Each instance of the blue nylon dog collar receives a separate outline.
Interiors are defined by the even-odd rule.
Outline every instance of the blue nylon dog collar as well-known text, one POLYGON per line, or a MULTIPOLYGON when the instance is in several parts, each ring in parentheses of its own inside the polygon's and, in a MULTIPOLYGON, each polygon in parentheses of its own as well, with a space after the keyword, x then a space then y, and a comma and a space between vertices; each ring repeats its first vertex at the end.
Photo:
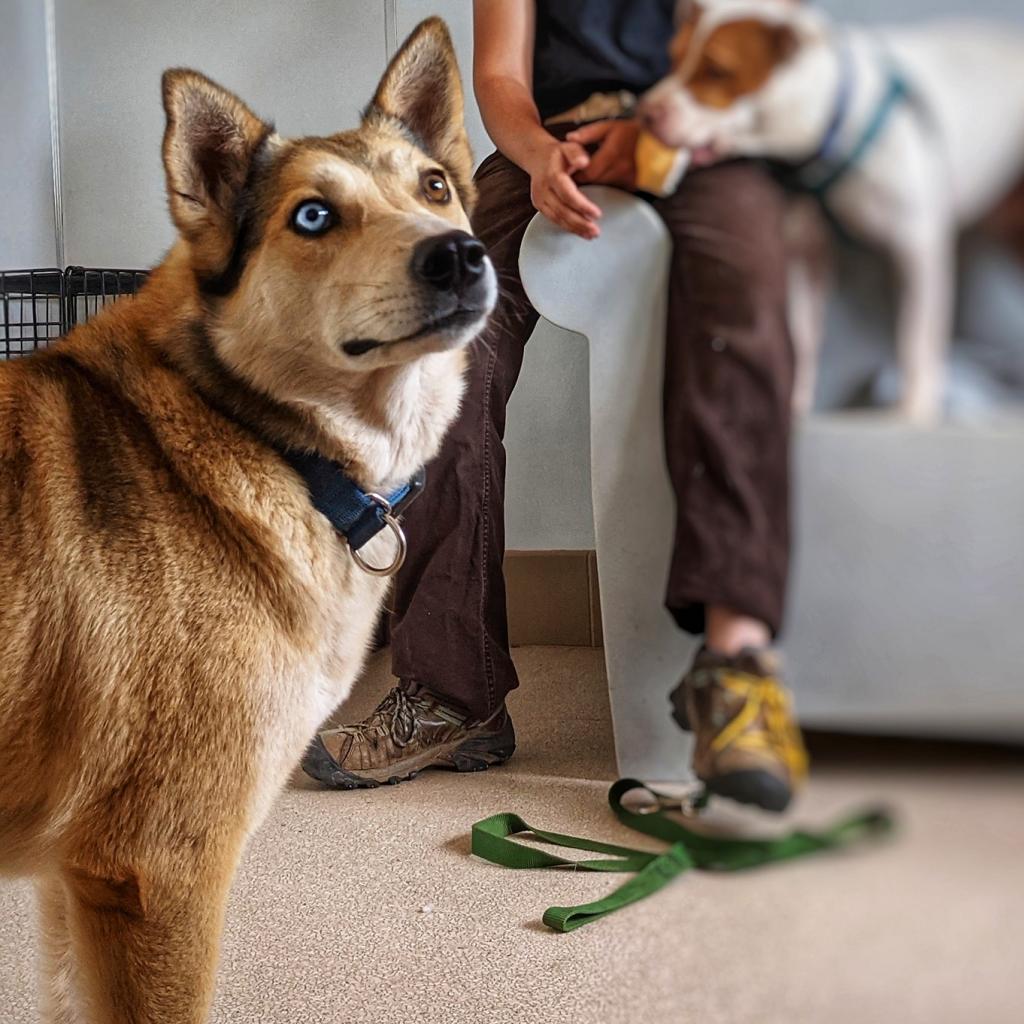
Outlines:
POLYGON ((815 155, 808 161, 808 165, 833 160, 835 156, 835 150, 838 144, 840 132, 847 117, 853 90, 853 72, 852 57, 848 45, 844 42, 839 45, 839 80, 832 115, 821 143, 815 155))
POLYGON ((344 536, 360 567, 386 576, 398 570, 404 557, 404 537, 394 520, 419 494, 425 484, 426 472, 422 467, 410 481, 389 495, 380 496, 365 492, 355 484, 340 465, 316 453, 285 450, 281 454, 304 481, 314 507, 326 517, 338 533, 344 536), (401 550, 395 564, 384 570, 373 570, 354 554, 376 535, 390 525, 395 531, 401 550))

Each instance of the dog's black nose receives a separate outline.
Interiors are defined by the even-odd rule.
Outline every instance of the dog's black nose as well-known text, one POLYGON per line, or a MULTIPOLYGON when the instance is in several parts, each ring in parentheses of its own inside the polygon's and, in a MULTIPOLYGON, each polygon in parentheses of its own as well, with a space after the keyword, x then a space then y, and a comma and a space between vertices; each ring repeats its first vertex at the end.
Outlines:
POLYGON ((412 270, 414 275, 430 286, 444 292, 462 292, 477 282, 484 275, 486 251, 482 243, 464 231, 454 231, 421 240, 413 249, 412 270))

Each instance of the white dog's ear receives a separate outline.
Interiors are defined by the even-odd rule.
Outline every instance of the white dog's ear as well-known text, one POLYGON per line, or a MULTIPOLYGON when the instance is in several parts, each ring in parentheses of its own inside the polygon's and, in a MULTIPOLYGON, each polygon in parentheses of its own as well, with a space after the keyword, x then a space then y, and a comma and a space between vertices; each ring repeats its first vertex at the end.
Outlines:
POLYGON ((680 0, 675 9, 675 24, 673 37, 669 46, 669 55, 674 69, 678 70, 685 64, 700 20, 704 12, 704 7, 693 0, 680 0))
POLYGON ((272 131, 272 126, 259 119, 239 98, 198 72, 186 69, 172 69, 165 72, 162 81, 163 103, 166 115, 163 155, 171 215, 182 237, 190 243, 193 265, 203 274, 222 271, 230 256, 236 232, 236 205, 248 179, 254 155, 272 131))
POLYGON ((792 9, 785 21, 796 34, 799 42, 803 44, 811 44, 821 42, 827 39, 830 34, 830 21, 828 15, 818 8, 801 0, 776 0, 787 7, 792 9))
POLYGON ((674 28, 677 30, 686 24, 696 24, 702 15, 704 10, 703 6, 695 0, 678 0, 674 12, 674 28))
POLYGON ((461 80, 452 42, 445 21, 433 16, 416 27, 391 61, 364 116, 364 123, 383 116, 397 120, 407 129, 415 141, 452 173, 464 203, 471 190, 473 159, 464 123, 464 100, 461 80))

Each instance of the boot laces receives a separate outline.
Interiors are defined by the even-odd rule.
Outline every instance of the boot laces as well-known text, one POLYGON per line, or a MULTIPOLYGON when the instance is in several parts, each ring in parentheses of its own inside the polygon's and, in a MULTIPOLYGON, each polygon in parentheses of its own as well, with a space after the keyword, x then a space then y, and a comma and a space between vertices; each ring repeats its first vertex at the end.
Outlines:
POLYGON ((759 676, 743 672, 723 671, 716 674, 715 683, 744 700, 743 705, 735 717, 712 740, 712 749, 717 752, 731 746, 753 752, 774 754, 782 760, 793 778, 803 778, 807 773, 808 759, 801 737, 792 717, 788 693, 779 680, 771 676, 759 676), (758 718, 763 715, 764 728, 758 727, 758 718))
POLYGON ((395 745, 400 748, 408 744, 415 733, 417 707, 421 702, 401 688, 396 686, 389 692, 370 716, 364 721, 348 727, 349 731, 355 733, 364 741, 375 742, 378 733, 382 730, 390 737, 395 745))

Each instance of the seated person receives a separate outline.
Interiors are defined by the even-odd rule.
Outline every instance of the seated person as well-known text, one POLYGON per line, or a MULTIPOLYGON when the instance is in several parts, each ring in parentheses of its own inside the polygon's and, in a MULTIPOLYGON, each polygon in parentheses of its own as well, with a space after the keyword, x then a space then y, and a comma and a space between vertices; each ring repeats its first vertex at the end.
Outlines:
MULTIPOLYGON (((514 752, 515 737, 504 699, 518 682, 509 648, 503 575, 504 434, 506 410, 536 318, 518 279, 518 255, 525 228, 537 210, 565 229, 591 240, 600 233, 600 209, 579 190, 583 182, 633 187, 637 123, 630 118, 631 99, 666 74, 675 0, 476 0, 474 80, 480 111, 497 148, 475 174, 479 198, 472 220, 496 267, 504 295, 483 342, 473 348, 463 409, 430 473, 430 484, 406 517, 409 557, 396 582, 391 637, 393 672, 401 681, 366 721, 321 733, 305 756, 305 771, 330 786, 348 788, 405 780, 429 765, 471 770, 505 762, 514 752)), ((693 768, 712 792, 772 810, 784 809, 806 773, 806 759, 771 645, 781 625, 790 554, 789 507, 790 412, 794 362, 787 328, 781 190, 756 164, 736 161, 688 173, 675 193, 654 203, 673 239, 664 377, 665 450, 678 508, 666 603, 680 628, 703 636, 704 644, 671 697, 677 723, 696 734, 693 768)))

